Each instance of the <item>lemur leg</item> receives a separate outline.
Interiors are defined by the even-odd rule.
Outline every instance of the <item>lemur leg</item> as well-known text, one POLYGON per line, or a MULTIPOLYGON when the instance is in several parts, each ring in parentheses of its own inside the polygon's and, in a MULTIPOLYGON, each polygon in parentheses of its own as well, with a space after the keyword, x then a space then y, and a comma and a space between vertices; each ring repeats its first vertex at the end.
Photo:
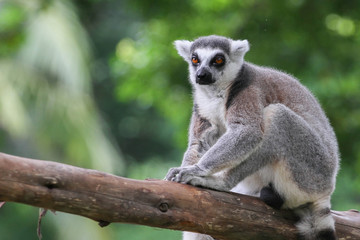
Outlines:
POLYGON ((336 240, 334 221, 330 212, 330 196, 334 188, 334 171, 335 167, 333 162, 332 155, 327 148, 323 140, 317 133, 304 119, 282 104, 273 104, 264 109, 264 136, 261 147, 247 159, 237 167, 238 175, 239 179, 249 175, 260 178, 264 185, 260 193, 260 197, 271 206, 294 209, 300 218, 300 220, 297 224, 300 234, 300 239, 307 240, 336 240), (260 170, 257 166, 263 166, 260 170))
POLYGON ((269 193, 273 192, 270 198, 277 199, 276 203, 280 204, 282 199, 284 208, 296 209, 297 213, 301 219, 297 226, 300 232, 301 239, 310 240, 336 240, 334 222, 330 212, 330 196, 334 188, 334 168, 330 154, 324 142, 314 129, 301 117, 294 112, 283 105, 277 104, 268 106, 264 113, 264 142, 257 157, 261 160, 264 154, 269 154, 274 156, 275 160, 260 170, 258 174, 262 175, 265 183, 269 181, 271 188, 270 190, 267 185, 261 192, 269 193), (286 132, 286 129, 291 129, 291 132, 286 132), (281 196, 280 198, 275 195, 281 196))
POLYGON ((287 207, 292 208, 304 204, 300 202, 318 199, 319 196, 330 195, 333 189, 333 164, 331 158, 323 141, 304 119, 282 104, 273 104, 264 109, 264 139, 261 147, 255 156, 261 163, 267 154, 273 159, 259 172, 263 177, 265 184, 267 180, 280 195, 285 197, 287 207), (299 192, 303 193, 299 197, 299 192))

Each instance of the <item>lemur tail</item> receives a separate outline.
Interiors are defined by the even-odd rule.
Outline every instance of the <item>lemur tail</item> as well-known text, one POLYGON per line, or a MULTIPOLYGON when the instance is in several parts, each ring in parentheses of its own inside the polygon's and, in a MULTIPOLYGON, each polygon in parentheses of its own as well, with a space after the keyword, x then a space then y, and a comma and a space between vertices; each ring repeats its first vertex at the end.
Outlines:
POLYGON ((307 205, 296 210, 296 213, 300 216, 300 220, 296 225, 299 231, 300 239, 305 240, 336 240, 334 221, 331 214, 330 207, 330 200, 325 200, 327 201, 322 200, 317 202, 311 203, 307 205))

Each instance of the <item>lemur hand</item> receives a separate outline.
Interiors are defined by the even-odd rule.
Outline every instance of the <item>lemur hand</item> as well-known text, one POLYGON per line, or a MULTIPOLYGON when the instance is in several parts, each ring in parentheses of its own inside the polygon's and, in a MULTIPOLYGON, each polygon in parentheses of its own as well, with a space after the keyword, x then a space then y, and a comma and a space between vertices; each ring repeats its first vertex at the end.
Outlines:
POLYGON ((191 180, 195 178, 208 176, 207 172, 196 165, 191 165, 191 166, 171 168, 168 172, 165 178, 165 180, 188 184, 192 181, 191 180))

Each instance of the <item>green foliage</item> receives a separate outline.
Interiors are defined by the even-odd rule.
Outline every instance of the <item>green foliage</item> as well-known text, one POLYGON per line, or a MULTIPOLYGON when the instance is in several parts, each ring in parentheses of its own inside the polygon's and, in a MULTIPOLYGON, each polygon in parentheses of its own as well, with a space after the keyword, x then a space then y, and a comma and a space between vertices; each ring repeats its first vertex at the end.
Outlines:
MULTIPOLYGON (((3 207, 0 212, 0 225, 1 239, 4 240, 37 239, 37 227, 38 215, 39 209, 30 206, 13 203, 6 203, 3 207)), ((52 222, 46 221, 44 218, 42 226, 42 232, 44 236, 51 236, 55 229, 55 227, 52 222)))
MULTIPOLYGON (((42 159, 56 160, 84 167, 93 168, 109 172, 122 172, 122 160, 117 148, 109 138, 107 133, 103 128, 101 118, 97 112, 91 90, 91 81, 89 64, 91 53, 89 39, 71 5, 68 1, 56 0, 46 2, 34 0, 27 4, 21 1, 6 1, 0 3, 1 14, 0 34, 6 37, 0 48, 1 53, 0 64, 0 134, 1 151, 9 153, 42 159)), ((23 232, 12 233, 14 226, 2 232, 2 238, 13 239, 25 239, 31 227, 36 239, 36 227, 37 217, 26 220, 27 215, 20 215, 22 208, 14 208, 12 215, 7 212, 1 212, 1 219, 11 218, 13 220, 18 217, 24 220, 22 226, 23 232)), ((80 232, 74 230, 70 238, 79 238, 80 232)), ((7 204, 3 208, 11 208, 7 204)), ((73 222, 68 217, 67 222, 73 222)))
POLYGON ((5 16, 14 14, 18 17, 3 17, 10 23, 4 24, 4 32, 10 32, 18 28, 19 19, 24 20, 24 27, 18 35, 24 35, 25 39, 13 54, 5 55, 0 61, 0 103, 0 110, 2 117, 0 121, 4 131, 13 137, 15 147, 22 139, 38 157, 52 159, 57 159, 86 167, 93 167, 107 171, 113 171, 114 166, 121 163, 117 150, 107 138, 106 134, 103 130, 91 94, 90 70, 88 66, 91 53, 88 36, 80 24, 71 4, 66 1, 54 1, 43 5, 41 1, 34 1, 32 6, 5 2, 5 16))
MULTIPOLYGON (((117 95, 119 100, 124 101, 136 100, 145 105, 156 107, 162 115, 173 122, 173 126, 176 126, 178 131, 183 133, 177 136, 178 143, 183 147, 186 142, 186 138, 185 131, 180 131, 186 128, 187 122, 190 117, 191 101, 189 90, 185 84, 181 83, 181 79, 176 79, 176 75, 170 77, 176 67, 176 60, 169 55, 168 47, 163 43, 157 42, 156 39, 152 39, 151 42, 138 40, 138 42, 125 38, 118 43, 116 50, 117 61, 113 64, 115 73, 122 77, 116 89, 117 95), (168 79, 175 79, 170 81, 168 79)), ((155 21, 150 24, 148 31, 153 33, 157 31, 161 31, 163 25, 159 22, 155 21)), ((161 35, 166 33, 160 32, 161 35)))
POLYGON ((22 42, 23 38, 23 34, 21 33, 22 29, 22 24, 24 20, 25 15, 23 9, 18 7, 15 3, 8 3, 1 6, 0 4, 0 36, 1 40, 0 47, 0 56, 5 56, 10 54, 19 47, 22 42))
POLYGON ((131 225, 127 224, 123 224, 119 226, 116 226, 116 234, 113 239, 121 239, 142 240, 149 240, 172 239, 176 240, 177 239, 181 239, 181 232, 164 229, 152 228, 143 226, 131 225))

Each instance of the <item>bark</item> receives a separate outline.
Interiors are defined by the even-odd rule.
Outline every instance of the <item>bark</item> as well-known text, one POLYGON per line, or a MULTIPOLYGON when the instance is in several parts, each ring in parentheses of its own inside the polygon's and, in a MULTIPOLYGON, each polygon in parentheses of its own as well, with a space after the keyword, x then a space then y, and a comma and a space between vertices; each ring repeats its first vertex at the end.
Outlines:
MULTIPOLYGON (((83 216, 99 222, 100 226, 105 226, 112 222, 130 223, 162 228, 197 232, 209 234, 217 239, 275 239, 296 239, 295 216, 289 211, 282 210, 278 211, 269 207, 257 198, 228 192, 221 192, 160 180, 133 180, 93 170, 85 169, 54 162, 28 159, 0 153, 0 201, 16 202, 53 210, 60 211, 83 216)), ((351 240, 360 239, 360 213, 354 209, 346 212, 331 211, 335 219, 338 237, 351 240)))

